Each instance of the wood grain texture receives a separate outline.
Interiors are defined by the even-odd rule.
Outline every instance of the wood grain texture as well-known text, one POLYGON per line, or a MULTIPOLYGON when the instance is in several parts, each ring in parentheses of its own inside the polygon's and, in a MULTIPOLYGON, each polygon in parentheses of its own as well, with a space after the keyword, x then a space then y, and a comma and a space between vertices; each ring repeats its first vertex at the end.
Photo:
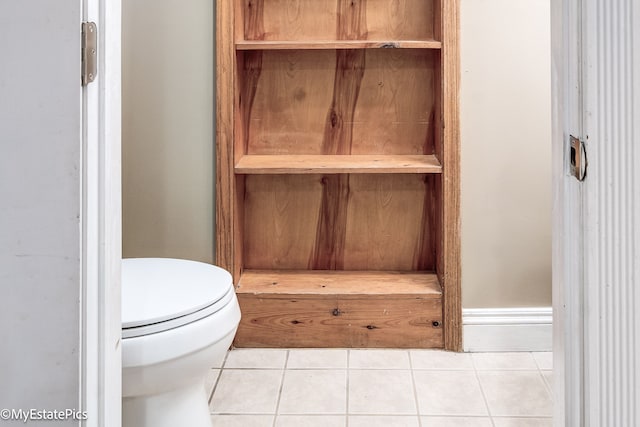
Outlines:
POLYGON ((309 51, 290 50, 292 51, 264 51, 261 74, 249 120, 250 137, 246 154, 321 154, 321 146, 325 128, 326 114, 332 100, 336 62, 335 52, 331 50, 309 51))
POLYGON ((338 40, 362 40, 367 38, 367 0, 337 0, 337 11, 336 16, 337 20, 336 27, 336 32, 338 40))
POLYGON ((234 283, 237 284, 244 266, 244 238, 243 234, 244 230, 244 219, 245 215, 244 198, 246 177, 238 174, 235 178, 234 209, 233 227, 233 269, 229 271, 233 274, 234 283))
POLYGON ((445 126, 443 130, 443 160, 442 190, 444 227, 443 256, 444 271, 443 284, 444 291, 445 341, 445 348, 454 351, 462 351, 462 317, 460 271, 460 169, 459 96, 459 0, 449 0, 442 3, 442 34, 443 38, 442 69, 443 122, 445 126))
POLYGON ((423 199, 422 216, 419 223, 421 228, 418 234, 418 240, 414 251, 413 268, 416 270, 437 269, 437 240, 442 236, 442 232, 438 227, 441 223, 438 217, 440 204, 439 193, 436 185, 441 181, 432 176, 424 176, 423 180, 425 187, 425 194, 423 199))
POLYGON ((315 175, 270 175, 266 176, 246 175, 244 205, 244 250, 243 259, 245 268, 262 269, 305 269, 315 242, 315 233, 322 189, 320 177, 315 175))
MULTIPOLYGON (((351 154, 353 140, 352 135, 354 114, 357 103, 365 67, 365 50, 337 50, 332 102, 327 114, 321 150, 322 154, 351 154)), ((352 40, 362 39, 366 31, 366 0, 338 0, 337 23, 337 33, 339 39, 352 40)))
POLYGON ((234 272, 234 217, 235 177, 233 169, 234 165, 233 152, 234 148, 235 80, 236 71, 235 64, 235 53, 233 45, 234 33, 233 34, 234 13, 233 2, 223 1, 216 3, 216 15, 217 19, 216 32, 216 158, 216 202, 215 206, 216 238, 216 264, 230 271, 234 272))
POLYGON ((235 347, 329 347, 346 348, 443 348, 442 307, 440 298, 424 298, 418 293, 399 298, 367 295, 361 296, 349 295, 282 295, 272 298, 249 294, 239 293, 238 298, 243 315, 234 342, 235 347))
POLYGON ((242 7, 244 22, 244 34, 246 39, 251 40, 261 40, 265 39, 264 18, 264 0, 243 0, 243 9, 242 7))
MULTIPOLYGON (((261 9, 264 39, 276 41, 281 40, 324 40, 341 39, 336 31, 341 14, 348 10, 344 6, 357 8, 367 24, 358 38, 365 40, 434 40, 434 0, 356 0, 347 2, 343 0, 333 1, 301 0, 267 0, 261 9)), ((245 13, 244 35, 245 40, 255 40, 253 28, 254 12, 245 13)), ((256 2, 259 0, 243 0, 246 8, 246 1, 256 2)), ((352 14, 349 19, 358 17, 352 14)))
MULTIPOLYGON (((265 40, 301 40, 334 39, 336 32, 336 4, 337 0, 329 1, 301 0, 268 0, 268 4, 264 11, 265 40)), ((246 40, 251 40, 250 35, 245 34, 246 40)))
POLYGON ((436 275, 428 272, 314 271, 257 271, 245 270, 238 285, 237 292, 243 316, 234 344, 239 347, 359 347, 422 348, 439 348, 443 347, 441 291, 436 275))
POLYGON ((367 9, 367 39, 404 39, 427 40, 434 39, 433 19, 434 15, 434 0, 368 0, 367 9))
POLYGON ((442 2, 447 0, 433 0, 432 4, 433 6, 433 13, 432 17, 433 27, 433 38, 436 40, 442 40, 442 22, 443 24, 442 17, 443 14, 442 9, 442 2))
POLYGON ((242 138, 243 144, 241 153, 246 153, 248 149, 250 131, 249 126, 253 104, 254 102, 262 67, 262 51, 248 51, 242 55, 238 65, 241 66, 243 78, 239 84, 240 89, 239 104, 239 108, 242 118, 241 122, 242 126, 242 138))
POLYGON ((442 173, 434 178, 434 192, 433 196, 435 200, 434 217, 433 216, 434 228, 434 233, 435 241, 434 245, 436 254, 436 266, 435 270, 439 277, 440 283, 444 283, 444 275, 445 267, 443 246, 444 248, 444 236, 445 232, 444 227, 445 221, 444 217, 443 198, 443 184, 442 173))
POLYGON ((398 154, 432 154, 434 149, 433 119, 436 106, 435 101, 436 71, 439 66, 438 51, 405 49, 367 50, 367 62, 360 95, 354 117, 352 154, 369 154, 373 153, 398 154))
MULTIPOLYGON (((247 152, 249 136, 249 122, 262 66, 262 53, 258 51, 248 51, 239 56, 236 52, 236 69, 240 76, 240 80, 235 83, 234 92, 239 95, 234 98, 234 116, 235 120, 234 127, 235 131, 234 140, 234 159, 247 152)), ((239 280, 244 264, 244 212, 245 176, 234 176, 233 195, 234 212, 233 219, 233 262, 231 271, 235 284, 239 280)), ((264 8, 264 0, 237 0, 233 3, 242 2, 243 7, 239 7, 234 21, 237 28, 241 19, 244 24, 244 34, 248 34, 252 40, 264 40, 263 12, 264 8)), ((233 47, 241 29, 236 28, 233 47)))
MULTIPOLYGON (((421 250, 433 253, 432 230, 427 230, 421 223, 424 217, 428 221, 434 207, 429 206, 429 212, 424 213, 425 199, 431 200, 432 184, 426 185, 424 174, 358 174, 350 176, 350 201, 347 207, 345 228, 334 233, 336 240, 330 244, 343 245, 344 250, 328 247, 325 252, 332 255, 331 261, 345 270, 415 270, 417 266, 416 259, 430 260, 422 265, 424 270, 434 270, 435 266, 431 259, 415 252, 421 250), (428 242, 429 248, 424 250, 421 242, 428 242)), ((307 269, 318 244, 316 239, 323 194, 323 179, 326 175, 246 175, 244 202, 244 267, 252 269, 307 269)))
POLYGON ((351 187, 351 199, 347 217, 344 259, 344 265, 350 269, 369 270, 435 270, 433 239, 430 237, 433 231, 423 226, 422 220, 430 221, 431 206, 427 206, 428 211, 424 212, 424 199, 431 200, 431 182, 423 175, 397 174, 399 175, 352 175, 350 183, 351 187))
POLYGON ((350 190, 349 185, 350 175, 325 175, 320 179, 322 186, 321 199, 316 227, 314 245, 308 263, 308 268, 314 270, 341 270, 345 268, 345 246, 347 229, 347 216, 350 190))
MULTIPOLYGON (((332 102, 326 116, 321 153, 331 155, 351 155, 353 123, 353 119, 365 68, 365 50, 337 50, 332 102)), ((322 193, 315 235, 315 243, 308 262, 308 268, 314 270, 341 270, 345 268, 345 246, 347 231, 347 218, 350 190, 349 185, 350 175, 325 175, 321 177, 322 193)), ((361 39, 366 30, 366 0, 338 0, 337 31, 339 39, 361 39)))
POLYGON ((332 124, 337 131, 346 126, 351 138, 351 154, 433 154, 436 128, 436 73, 441 64, 438 51, 414 49, 366 49, 366 60, 356 100, 346 98, 355 96, 352 90, 334 105, 334 92, 327 88, 348 88, 360 69, 350 71, 347 67, 358 65, 354 58, 343 57, 342 63, 338 66, 336 50, 301 50, 263 51, 261 73, 249 119, 249 137, 247 154, 333 154, 322 150, 328 125, 332 124), (342 116, 331 116, 331 110, 341 109, 342 116), (349 117, 350 111, 344 108, 355 105, 353 115, 349 117), (342 77, 336 70, 346 73, 342 77))
POLYGON ((397 173, 441 173, 442 167, 434 155, 244 155, 238 160, 235 169, 236 173, 247 174, 307 174, 330 173, 374 173, 378 174, 397 173))
POLYGON ((417 272, 397 271, 328 271, 288 270, 245 270, 242 275, 237 287, 237 292, 259 296, 263 298, 280 298, 291 295, 339 295, 343 298, 358 298, 365 296, 387 298, 391 297, 398 298, 410 296, 416 294, 424 298, 441 298, 442 291, 436 274, 424 271, 417 272))
POLYGON ((290 40, 268 41, 261 40, 255 41, 236 41, 236 50, 288 50, 319 49, 323 50, 332 49, 434 49, 439 50, 442 45, 440 41, 432 40, 371 40, 367 41, 359 40, 328 40, 308 41, 290 40))
POLYGON ((353 128, 354 116, 364 72, 365 62, 365 50, 338 50, 336 54, 336 65, 333 90, 333 98, 325 119, 325 127, 321 149, 321 154, 340 155, 350 154, 353 141, 353 128))

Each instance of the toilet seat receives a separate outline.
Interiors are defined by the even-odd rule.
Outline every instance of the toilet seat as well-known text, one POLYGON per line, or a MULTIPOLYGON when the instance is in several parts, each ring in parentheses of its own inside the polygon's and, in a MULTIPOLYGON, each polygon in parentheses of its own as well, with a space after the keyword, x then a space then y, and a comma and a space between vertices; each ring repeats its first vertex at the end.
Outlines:
POLYGON ((122 338, 133 338, 165 331, 191 323, 211 315, 223 308, 232 301, 235 295, 231 276, 227 271, 212 265, 195 261, 161 258, 132 258, 122 260, 122 338))

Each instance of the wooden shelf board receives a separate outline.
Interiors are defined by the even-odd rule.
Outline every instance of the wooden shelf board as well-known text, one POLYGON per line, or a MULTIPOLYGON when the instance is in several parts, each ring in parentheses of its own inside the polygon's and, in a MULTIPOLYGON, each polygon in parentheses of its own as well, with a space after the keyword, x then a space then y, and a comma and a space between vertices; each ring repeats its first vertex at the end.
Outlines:
POLYGON ((302 271, 286 270, 246 270, 242 273, 236 289, 238 294, 245 294, 258 295, 263 298, 274 297, 284 297, 294 295, 301 296, 338 295, 342 297, 354 296, 381 297, 385 298, 394 297, 406 297, 419 295, 422 299, 438 299, 442 297, 442 291, 436 274, 431 272, 401 272, 379 271, 320 271, 306 270, 302 271))
POLYGON ((435 155, 244 155, 238 161, 235 167, 236 174, 298 174, 378 173, 442 173, 442 167, 435 155))
POLYGON ((235 42, 236 50, 284 50, 307 49, 370 49, 389 48, 412 49, 442 49, 442 42, 434 40, 400 40, 386 41, 364 40, 337 40, 305 41, 283 41, 244 40, 235 42))

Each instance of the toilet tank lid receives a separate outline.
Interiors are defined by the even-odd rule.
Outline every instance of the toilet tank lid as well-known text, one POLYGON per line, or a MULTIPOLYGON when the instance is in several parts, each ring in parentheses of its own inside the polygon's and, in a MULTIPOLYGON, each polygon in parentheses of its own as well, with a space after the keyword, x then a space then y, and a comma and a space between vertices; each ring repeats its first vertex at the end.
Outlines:
POLYGON ((232 277, 226 270, 206 263, 186 260, 165 258, 130 258, 122 260, 122 328, 137 327, 170 320, 193 313, 214 304, 224 296, 232 286, 232 277))

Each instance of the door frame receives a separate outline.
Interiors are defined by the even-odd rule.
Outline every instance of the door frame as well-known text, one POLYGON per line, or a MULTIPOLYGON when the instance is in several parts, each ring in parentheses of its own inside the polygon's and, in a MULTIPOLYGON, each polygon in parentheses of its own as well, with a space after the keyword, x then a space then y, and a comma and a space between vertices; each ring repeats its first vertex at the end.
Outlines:
POLYGON ((552 78, 552 112, 553 212, 552 237, 553 307, 554 393, 554 426, 573 425, 581 425, 584 399, 583 380, 584 329, 583 324, 584 297, 581 284, 584 279, 584 244, 582 232, 584 226, 583 201, 583 185, 569 174, 568 143, 570 134, 581 136, 583 131, 582 112, 582 12, 580 0, 567 0, 551 3, 552 78))
POLYGON ((83 129, 82 190, 82 236, 81 333, 80 342, 81 353, 80 398, 79 407, 87 412, 86 426, 119 426, 121 422, 121 313, 120 285, 121 243, 122 238, 121 225, 121 64, 120 56, 121 36, 121 0, 83 0, 83 21, 94 21, 98 26, 98 72, 94 82, 84 88, 82 98, 83 129))

